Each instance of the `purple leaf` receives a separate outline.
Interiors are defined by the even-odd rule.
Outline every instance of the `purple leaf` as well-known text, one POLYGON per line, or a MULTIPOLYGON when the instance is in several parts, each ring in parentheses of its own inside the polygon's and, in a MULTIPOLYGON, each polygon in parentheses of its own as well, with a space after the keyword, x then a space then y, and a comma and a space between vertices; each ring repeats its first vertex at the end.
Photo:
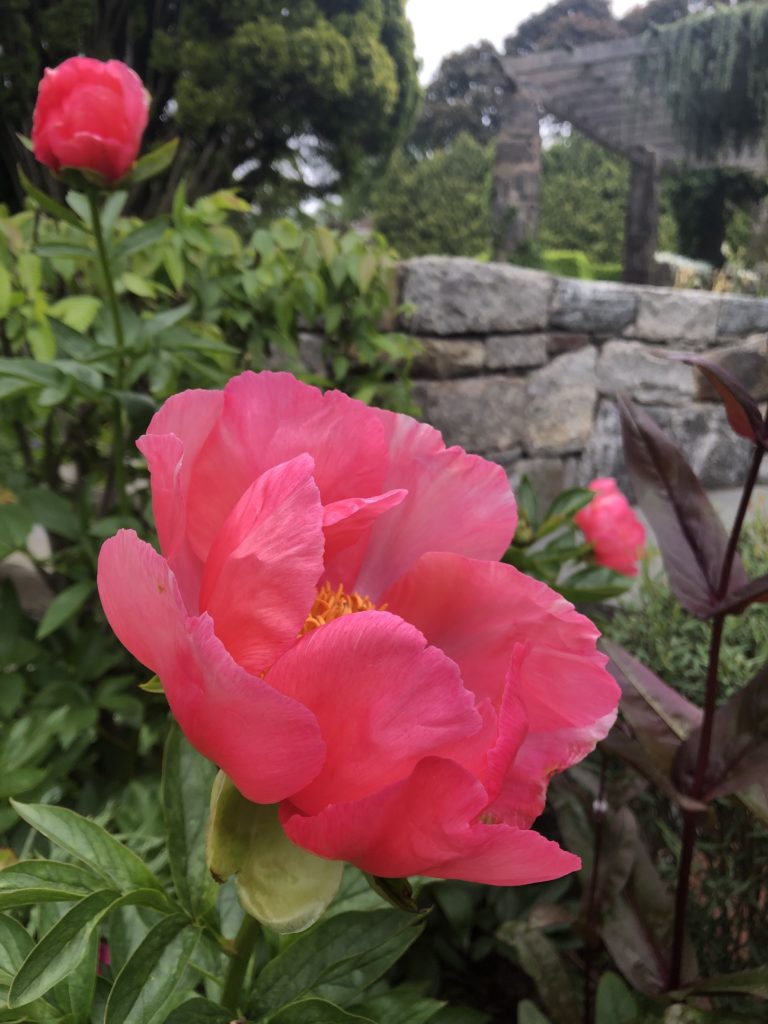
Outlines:
POLYGON ((660 548, 672 591, 686 610, 700 618, 709 618, 723 599, 750 582, 739 558, 735 556, 727 590, 719 593, 721 571, 727 544, 727 535, 698 478, 677 446, 646 413, 639 409, 623 394, 618 399, 628 471, 639 503, 650 523, 660 548))
MULTIPOLYGON (((715 711, 709 761, 704 779, 703 798, 708 800, 741 792, 756 784, 764 783, 768 773, 768 666, 766 666, 742 689, 732 696, 715 711)), ((700 729, 696 729, 682 745, 675 760, 674 776, 679 788, 689 792, 695 774, 700 738, 700 729)))
POLYGON ((668 776, 681 743, 701 724, 702 711, 670 687, 653 672, 619 645, 603 639, 599 644, 610 660, 607 667, 618 683, 622 693, 620 705, 621 714, 656 767, 668 776))
POLYGON ((766 428, 757 404, 750 394, 735 377, 716 363, 703 357, 686 353, 669 353, 667 357, 697 367, 705 376, 718 393, 724 405, 730 425, 736 433, 758 445, 766 443, 766 428))
POLYGON ((716 609, 716 613, 738 614, 745 610, 748 606, 754 603, 768 601, 768 575, 764 575, 751 581, 745 586, 731 593, 716 609))

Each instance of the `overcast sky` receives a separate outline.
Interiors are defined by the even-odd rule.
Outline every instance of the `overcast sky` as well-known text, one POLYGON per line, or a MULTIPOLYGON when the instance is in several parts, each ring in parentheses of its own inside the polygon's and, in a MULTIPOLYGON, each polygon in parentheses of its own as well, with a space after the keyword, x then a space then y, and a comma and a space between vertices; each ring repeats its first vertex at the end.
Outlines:
MULTIPOLYGON (((444 56, 484 39, 489 39, 498 49, 502 48, 504 38, 513 32, 518 24, 533 13, 539 12, 549 5, 552 0, 407 0, 406 9, 414 28, 417 54, 424 63, 419 77, 425 83, 430 80, 444 56)), ((614 15, 621 16, 642 0, 612 0, 614 15)))

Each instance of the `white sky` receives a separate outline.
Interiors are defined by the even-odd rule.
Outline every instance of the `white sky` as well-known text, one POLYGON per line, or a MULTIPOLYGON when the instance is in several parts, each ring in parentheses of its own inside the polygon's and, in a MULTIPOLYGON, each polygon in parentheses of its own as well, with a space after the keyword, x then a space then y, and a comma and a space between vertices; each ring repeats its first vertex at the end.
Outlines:
MULTIPOLYGON (((504 38, 512 33, 520 22, 532 14, 543 10, 553 0, 407 0, 406 10, 414 28, 417 54, 424 63, 419 78, 426 84, 432 77, 444 56, 487 38, 501 51, 504 38)), ((611 0, 615 16, 621 16, 644 0, 611 0)))

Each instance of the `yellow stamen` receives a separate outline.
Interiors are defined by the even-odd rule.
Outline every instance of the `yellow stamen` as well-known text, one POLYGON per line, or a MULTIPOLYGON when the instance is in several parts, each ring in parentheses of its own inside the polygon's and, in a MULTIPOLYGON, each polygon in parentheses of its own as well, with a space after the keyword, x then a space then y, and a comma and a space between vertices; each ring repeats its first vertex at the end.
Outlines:
POLYGON ((334 591, 329 584, 325 583, 318 592, 308 617, 299 635, 303 635, 342 616, 362 611, 377 610, 376 605, 366 596, 362 596, 354 592, 347 594, 341 584, 334 591))

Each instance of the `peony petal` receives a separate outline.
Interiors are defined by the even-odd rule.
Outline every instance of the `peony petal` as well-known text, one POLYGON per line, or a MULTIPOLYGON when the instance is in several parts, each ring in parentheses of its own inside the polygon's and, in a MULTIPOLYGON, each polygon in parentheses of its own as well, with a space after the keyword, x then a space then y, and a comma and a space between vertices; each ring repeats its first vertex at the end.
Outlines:
POLYGON ((255 674, 263 672, 295 641, 313 604, 323 566, 322 510, 318 491, 313 478, 314 463, 310 456, 305 454, 265 472, 243 494, 224 523, 211 549, 205 566, 200 593, 200 605, 213 617, 215 632, 236 662, 255 674))
POLYGON ((563 771, 582 760, 607 735, 614 723, 616 716, 615 711, 587 727, 565 728, 549 732, 529 732, 520 747, 502 782, 501 787, 490 808, 490 812, 506 823, 522 828, 528 828, 543 811, 549 782, 553 775, 563 771))
POLYGON ((324 505, 352 496, 368 497, 380 494, 387 463, 384 430, 375 411, 333 390, 325 394, 285 373, 245 373, 231 380, 225 388, 223 412, 194 465, 190 490, 191 538, 194 549, 203 560, 228 513, 249 485, 268 468, 308 452, 315 460, 315 477, 324 505))
POLYGON ((171 710, 192 745, 226 772, 246 798, 259 803, 274 803, 306 785, 317 773, 324 758, 324 747, 316 720, 306 708, 273 690, 261 679, 247 673, 234 662, 214 634, 209 616, 187 619, 174 577, 163 558, 131 531, 122 530, 103 545, 99 556, 98 587, 107 618, 121 642, 141 661, 160 676, 171 710))
POLYGON ((97 583, 101 602, 108 620, 119 640, 140 662, 157 674, 174 662, 184 627, 186 612, 174 575, 164 558, 145 542, 140 540, 134 531, 121 529, 102 545, 98 560, 97 583))
POLYGON ((409 572, 381 596, 388 609, 417 626, 432 644, 441 648, 460 666, 464 683, 480 698, 488 697, 499 706, 515 643, 525 643, 531 648, 574 655, 574 665, 591 674, 593 665, 598 668, 598 694, 607 690, 608 697, 594 715, 590 702, 592 694, 583 692, 581 676, 541 680, 544 700, 551 687, 558 687, 557 701, 563 692, 572 694, 586 722, 605 714, 616 694, 615 683, 602 667, 607 659, 596 652, 597 628, 554 590, 503 563, 482 562, 447 553, 434 553, 423 556, 409 572))
POLYGON ((369 797, 345 803, 335 803, 313 816, 304 816, 290 804, 282 805, 281 816, 286 834, 296 843, 320 856, 348 861, 365 872, 384 877, 402 877, 415 874, 447 878, 456 878, 499 885, 517 885, 550 880, 580 868, 580 859, 536 833, 500 824, 493 825, 474 823, 487 806, 487 795, 480 783, 461 767, 448 760, 431 757, 419 762, 409 777, 369 797))
POLYGON ((162 551, 176 576, 188 611, 195 615, 199 609, 199 590, 203 565, 192 550, 187 537, 187 499, 191 469, 199 451, 219 415, 223 402, 223 394, 217 391, 189 390, 168 399, 153 417, 146 434, 137 440, 137 446, 147 460, 151 476, 153 513, 162 551))
POLYGON ((316 776, 324 759, 325 748, 316 719, 305 707, 277 692, 263 680, 250 674, 235 663, 214 633, 212 620, 204 613, 200 618, 188 620, 189 640, 170 670, 161 677, 171 710, 191 743, 225 772, 244 796, 253 803, 273 803, 300 789, 316 776))
POLYGON ((326 505, 324 509, 325 556, 325 579, 335 587, 341 584, 348 591, 352 590, 364 557, 373 524, 382 515, 401 504, 407 495, 406 490, 398 489, 368 498, 348 498, 326 505))
POLYGON ((372 611, 347 615, 309 632, 271 668, 267 678, 272 687, 304 704, 317 718, 328 752, 320 775, 304 790, 292 798, 299 808, 312 814, 333 801, 358 799, 407 776, 420 758, 446 744, 477 733, 482 723, 471 694, 464 689, 456 666, 440 651, 427 645, 422 635, 411 625, 387 613, 372 611))
POLYGON ((386 431, 389 451, 388 472, 381 489, 404 488, 410 493, 402 505, 375 524, 356 589, 378 599, 384 589, 401 575, 423 554, 430 551, 449 551, 476 558, 496 560, 504 553, 514 533, 517 518, 515 501, 505 473, 501 467, 456 447, 446 448, 438 431, 407 416, 376 410, 386 431))

